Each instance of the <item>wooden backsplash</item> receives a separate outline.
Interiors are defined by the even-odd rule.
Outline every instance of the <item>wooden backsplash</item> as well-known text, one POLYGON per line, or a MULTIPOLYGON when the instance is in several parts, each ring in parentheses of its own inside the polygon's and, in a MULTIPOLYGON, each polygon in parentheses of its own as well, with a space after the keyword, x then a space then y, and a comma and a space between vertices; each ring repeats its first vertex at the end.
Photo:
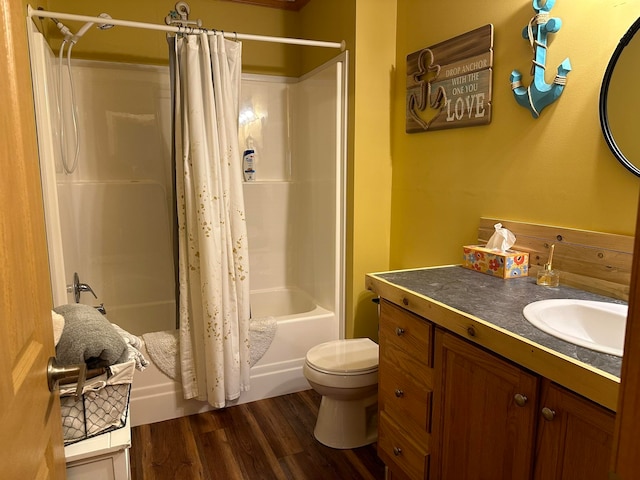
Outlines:
POLYGON ((538 272, 548 260, 550 246, 554 243, 553 269, 560 272, 560 282, 570 286, 628 301, 634 243, 634 237, 614 234, 488 218, 481 218, 478 233, 478 244, 485 245, 495 231, 494 225, 499 222, 506 228, 513 232, 516 237, 516 242, 513 249, 529 252, 530 262, 529 275, 535 278, 538 272))

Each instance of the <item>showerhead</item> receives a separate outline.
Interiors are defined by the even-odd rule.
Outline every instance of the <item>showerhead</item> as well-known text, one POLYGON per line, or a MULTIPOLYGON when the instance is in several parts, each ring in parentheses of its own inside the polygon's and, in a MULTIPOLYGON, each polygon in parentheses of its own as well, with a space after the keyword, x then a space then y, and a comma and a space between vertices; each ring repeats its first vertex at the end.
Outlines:
POLYGON ((78 31, 72 38, 71 41, 74 45, 77 41, 94 25, 94 22, 86 22, 78 31))
MULTIPOLYGON (((95 23, 93 22, 86 22, 80 29, 72 38, 71 41, 74 45, 95 23)), ((99 24, 98 27, 99 29, 104 30, 111 28, 115 25, 109 24, 103 23, 105 24, 99 24)), ((111 19, 111 16, 105 13, 98 14, 98 17, 106 19, 111 19)))

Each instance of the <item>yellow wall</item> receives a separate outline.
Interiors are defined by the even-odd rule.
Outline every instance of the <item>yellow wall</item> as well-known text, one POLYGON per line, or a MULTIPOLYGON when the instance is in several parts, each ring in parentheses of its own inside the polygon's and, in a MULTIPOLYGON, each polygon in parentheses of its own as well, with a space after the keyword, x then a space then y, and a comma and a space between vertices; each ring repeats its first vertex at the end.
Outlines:
POLYGON ((348 258, 347 315, 347 337, 369 337, 377 341, 377 313, 375 305, 371 301, 372 295, 364 289, 364 277, 367 272, 387 270, 389 263, 389 255, 392 161, 391 124, 393 80, 395 70, 396 0, 356 0, 356 41, 353 149, 350 166, 351 187, 349 193, 351 209, 349 239, 352 250, 348 258))
MULTIPOLYGON (((337 42, 345 41, 346 47, 354 57, 355 47, 356 0, 313 0, 300 11, 299 18, 300 35, 307 39, 337 42)), ((310 48, 305 50, 300 62, 302 72, 307 72, 336 56, 336 50, 317 48, 310 48)), ((353 80, 353 68, 351 68, 350 75, 353 80)))
POLYGON ((614 0, 557 1, 551 13, 564 21, 561 30, 552 36, 547 62, 550 82, 558 64, 568 55, 573 66, 566 89, 560 99, 545 109, 537 120, 525 109, 516 104, 508 82, 511 70, 516 68, 523 72, 523 83, 528 86, 531 51, 520 32, 534 14, 530 1, 483 3, 481 9, 475 0, 448 2, 429 0, 398 0, 397 71, 394 97, 392 218, 390 267, 394 269, 460 262, 462 245, 475 242, 479 216, 486 216, 622 234, 634 235, 639 180, 614 160, 603 139, 598 120, 598 96, 604 70, 620 37, 640 14, 640 0, 621 2, 614 0), (495 26, 493 85, 493 119, 491 125, 412 134, 404 133, 406 55, 488 23, 495 26))

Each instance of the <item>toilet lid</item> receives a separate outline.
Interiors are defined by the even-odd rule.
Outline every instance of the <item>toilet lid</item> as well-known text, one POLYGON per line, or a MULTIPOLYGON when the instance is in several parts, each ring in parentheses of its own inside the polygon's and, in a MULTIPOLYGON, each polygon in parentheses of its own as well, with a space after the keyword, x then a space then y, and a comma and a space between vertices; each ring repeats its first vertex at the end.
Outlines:
POLYGON ((309 350, 306 356, 307 363, 313 368, 320 371, 328 373, 338 373, 343 374, 356 373, 360 374, 377 370, 378 366, 378 345, 368 338, 358 338, 332 341, 321 344, 314 347, 309 350))

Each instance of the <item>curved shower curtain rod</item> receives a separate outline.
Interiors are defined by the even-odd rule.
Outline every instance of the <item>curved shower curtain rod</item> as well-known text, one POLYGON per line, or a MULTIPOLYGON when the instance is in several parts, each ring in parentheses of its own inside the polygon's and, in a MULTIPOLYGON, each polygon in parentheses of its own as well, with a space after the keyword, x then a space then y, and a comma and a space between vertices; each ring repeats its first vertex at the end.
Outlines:
MULTIPOLYGON (((225 37, 230 39, 260 41, 265 42, 319 47, 334 48, 345 50, 346 46, 344 40, 340 43, 282 37, 265 36, 222 31, 225 37)), ((196 27, 180 27, 122 20, 109 18, 108 23, 113 25, 136 28, 177 33, 206 33, 210 35, 215 34, 215 31, 196 27)), ((28 16, 31 18, 35 17, 54 18, 73 21, 92 22, 99 24, 105 23, 105 18, 41 10, 37 10, 28 5, 28 16)))

